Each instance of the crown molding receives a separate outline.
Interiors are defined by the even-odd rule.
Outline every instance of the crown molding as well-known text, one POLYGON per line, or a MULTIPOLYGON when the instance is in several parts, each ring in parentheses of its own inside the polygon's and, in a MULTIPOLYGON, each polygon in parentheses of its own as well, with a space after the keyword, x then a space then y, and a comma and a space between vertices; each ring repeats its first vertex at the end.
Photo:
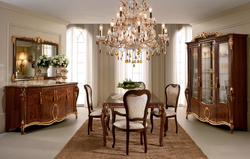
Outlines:
POLYGON ((240 12, 244 10, 250 9, 250 2, 245 4, 244 4, 234 8, 218 13, 204 18, 198 20, 190 23, 191 26, 199 24, 213 19, 225 16, 226 15, 232 14, 238 12, 240 12))
POLYGON ((65 25, 67 25, 70 23, 65 21, 64 21, 60 19, 56 18, 46 15, 36 12, 22 8, 8 3, 6 3, 2 1, 0 1, 0 8, 2 8, 16 12, 23 14, 24 14, 35 17, 50 21, 65 25))

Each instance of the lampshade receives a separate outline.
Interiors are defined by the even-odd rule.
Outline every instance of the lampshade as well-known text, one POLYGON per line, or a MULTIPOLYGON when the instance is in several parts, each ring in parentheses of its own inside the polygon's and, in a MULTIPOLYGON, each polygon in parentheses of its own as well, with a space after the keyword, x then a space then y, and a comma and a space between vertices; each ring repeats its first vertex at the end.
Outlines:
POLYGON ((19 56, 19 60, 25 60, 25 56, 24 52, 21 52, 19 56))

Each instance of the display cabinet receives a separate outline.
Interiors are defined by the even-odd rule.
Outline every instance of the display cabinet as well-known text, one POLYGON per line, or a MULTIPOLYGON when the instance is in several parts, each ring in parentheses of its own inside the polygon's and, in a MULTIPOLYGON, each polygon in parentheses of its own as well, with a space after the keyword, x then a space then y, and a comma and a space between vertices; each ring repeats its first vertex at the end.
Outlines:
POLYGON ((187 108, 186 116, 188 119, 188 114, 192 114, 202 122, 207 122, 213 125, 229 125, 232 134, 235 126, 243 130, 247 130, 247 64, 246 66, 247 58, 246 39, 248 35, 238 34, 232 34, 222 35, 218 33, 203 33, 195 37, 191 42, 187 42, 188 62, 188 83, 185 92, 188 107, 187 108))

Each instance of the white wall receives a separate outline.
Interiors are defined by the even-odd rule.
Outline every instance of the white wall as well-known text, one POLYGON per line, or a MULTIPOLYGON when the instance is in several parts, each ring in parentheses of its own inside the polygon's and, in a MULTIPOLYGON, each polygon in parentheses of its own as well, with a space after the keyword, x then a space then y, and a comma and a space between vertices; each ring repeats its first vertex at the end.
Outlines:
POLYGON ((13 35, 24 37, 22 36, 34 38, 37 37, 41 37, 42 39, 54 42, 58 42, 60 46, 59 47, 59 54, 65 54, 66 50, 66 26, 68 23, 61 20, 57 19, 24 9, 5 3, 0 1, 0 133, 5 132, 6 104, 5 95, 5 91, 4 86, 11 84, 11 80, 13 60, 12 61, 13 53, 13 45, 11 39, 13 35))
MULTIPOLYGON (((222 34, 235 33, 245 34, 249 34, 250 35, 250 3, 243 5, 211 16, 203 19, 201 19, 195 22, 191 23, 193 30, 193 37, 203 32, 218 32, 222 34)), ((248 119, 248 131, 250 131, 250 52, 249 48, 250 44, 250 36, 249 36, 247 40, 247 82, 248 80, 247 91, 248 110, 247 114, 248 119)))

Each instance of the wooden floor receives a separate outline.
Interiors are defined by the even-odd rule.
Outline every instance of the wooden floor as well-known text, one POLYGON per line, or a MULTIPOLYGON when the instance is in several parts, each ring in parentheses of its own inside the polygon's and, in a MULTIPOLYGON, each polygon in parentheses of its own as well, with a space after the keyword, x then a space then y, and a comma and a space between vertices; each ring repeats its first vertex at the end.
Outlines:
MULTIPOLYGON (((15 131, 8 133, 4 133, 0 134, 0 159, 46 159, 50 159, 54 158, 68 141, 85 121, 87 118, 87 109, 82 107, 78 107, 78 119, 75 119, 75 115, 70 115, 67 119, 60 123, 54 124, 50 126, 33 126, 29 128, 28 127, 25 135, 21 135, 19 131, 15 131)), ((178 122, 202 150, 210 159, 248 159, 250 155, 250 132, 246 132, 239 130, 234 131, 234 134, 230 134, 229 128, 225 126, 212 126, 209 124, 203 123, 201 122, 191 115, 190 115, 188 121, 185 117, 185 108, 181 107, 178 110, 178 122)))

